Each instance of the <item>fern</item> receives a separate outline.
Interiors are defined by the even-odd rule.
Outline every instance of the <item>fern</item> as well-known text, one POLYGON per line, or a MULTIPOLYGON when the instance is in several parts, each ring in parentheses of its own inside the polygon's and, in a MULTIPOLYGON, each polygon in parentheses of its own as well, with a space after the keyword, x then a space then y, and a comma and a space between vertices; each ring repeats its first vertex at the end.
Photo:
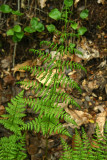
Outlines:
POLYGON ((63 146, 64 151, 62 156, 61 156, 60 160, 79 160, 77 159, 84 160, 105 160, 107 157, 107 138, 106 136, 102 137, 99 130, 98 126, 97 125, 96 133, 99 133, 99 136, 96 136, 96 140, 94 137, 93 141, 94 141, 93 145, 89 142, 88 138, 83 128, 82 129, 82 136, 81 138, 77 130, 75 130, 75 138, 74 143, 75 141, 75 146, 73 148, 71 147, 61 138, 61 142, 63 146), (95 146, 97 147, 92 147, 95 146), (98 140, 99 139, 101 140, 98 140))
POLYGON ((25 115, 23 112, 25 111, 25 104, 23 99, 23 95, 24 91, 21 91, 15 98, 11 99, 11 103, 8 103, 8 107, 6 107, 7 114, 1 115, 2 119, 0 119, 0 123, 7 129, 13 132, 13 133, 14 134, 9 137, 4 137, 0 139, 0 160, 24 160, 26 158, 26 154, 24 153, 25 149, 23 148, 25 145, 25 136, 23 135, 22 134, 20 129, 21 127, 24 123, 23 118, 25 115))
POLYGON ((0 160, 24 160, 26 158, 25 149, 24 150, 25 144, 25 140, 24 136, 21 136, 19 137, 15 135, 11 135, 10 137, 4 137, 0 139, 0 160))
POLYGON ((16 98, 11 99, 11 103, 8 103, 8 107, 5 108, 8 113, 8 114, 1 115, 1 117, 4 119, 0 119, 0 123, 3 125, 4 125, 5 128, 8 129, 16 134, 21 134, 20 131, 20 126, 24 124, 23 120, 21 119, 26 115, 23 113, 25 110, 25 106, 23 98, 23 95, 24 91, 21 92, 17 95, 19 96, 14 97, 16 98))

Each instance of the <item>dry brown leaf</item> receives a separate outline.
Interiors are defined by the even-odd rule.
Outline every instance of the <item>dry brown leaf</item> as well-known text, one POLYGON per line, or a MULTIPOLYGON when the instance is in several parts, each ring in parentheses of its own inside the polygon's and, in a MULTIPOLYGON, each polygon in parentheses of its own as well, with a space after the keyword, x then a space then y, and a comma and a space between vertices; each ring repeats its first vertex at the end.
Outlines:
POLYGON ((28 148, 29 149, 27 149, 29 154, 32 155, 36 154, 38 149, 37 146, 38 145, 30 144, 28 148))
POLYGON ((42 65, 42 61, 38 58, 36 59, 34 59, 32 63, 32 67, 33 66, 37 65, 35 66, 41 66, 42 65))
POLYGON ((9 56, 7 57, 2 60, 1 61, 1 67, 4 68, 9 68, 11 63, 12 63, 12 58, 13 57, 9 56))
MULTIPOLYGON (((41 79, 46 72, 45 70, 38 78, 36 77, 37 80, 43 84, 44 84, 49 74, 49 70, 48 72, 44 79, 42 81, 41 79)), ((46 84, 46 86, 48 86, 52 79, 52 78, 56 72, 56 69, 54 69, 53 68, 52 73, 49 79, 46 84)), ((52 83, 51 82, 51 84, 52 84, 52 83)))
POLYGON ((96 80, 92 81, 91 80, 88 84, 88 88, 92 90, 94 89, 98 89, 99 85, 98 85, 96 80))
POLYGON ((4 90, 3 89, 0 81, 0 91, 4 90))
POLYGON ((99 111, 104 112, 104 109, 105 105, 98 105, 100 106, 95 106, 94 109, 96 111, 101 110, 99 111))
MULTIPOLYGON (((89 123, 88 122, 90 118, 91 120, 92 116, 91 115, 85 112, 77 110, 73 110, 66 108, 65 111, 69 114, 70 114, 71 117, 74 121, 75 119, 75 121, 79 127, 80 126, 83 124, 89 123)), ((71 123, 70 127, 72 125, 71 123)))
POLYGON ((25 1, 26 0, 21 0, 21 8, 25 8, 24 9, 26 8, 25 1))
POLYGON ((105 0, 98 0, 97 3, 100 3, 105 4, 105 0))
POLYGON ((69 73, 68 72, 69 77, 73 79, 73 80, 77 79, 77 74, 75 70, 73 71, 69 73))
POLYGON ((0 115, 3 115, 5 112, 5 107, 2 105, 0 105, 0 115))
POLYGON ((17 71, 21 72, 25 72, 25 70, 20 70, 20 68, 27 66, 32 66, 32 60, 27 60, 27 61, 21 64, 17 64, 13 69, 15 74, 17 71))
POLYGON ((106 117, 107 111, 104 111, 104 112, 97 114, 96 124, 97 123, 99 127, 99 131, 100 130, 102 136, 103 136, 104 126, 106 119, 106 117))
POLYGON ((74 55, 73 61, 78 63, 82 61, 82 58, 78 57, 80 56, 74 55))
POLYGON ((77 5, 80 0, 75 0, 74 5, 76 8, 77 6, 77 5))
POLYGON ((7 75, 7 76, 3 78, 3 80, 5 84, 6 85, 10 85, 14 84, 15 80, 15 78, 11 75, 7 75))
POLYGON ((40 6, 42 8, 43 8, 47 5, 45 4, 47 0, 39 0, 40 6))

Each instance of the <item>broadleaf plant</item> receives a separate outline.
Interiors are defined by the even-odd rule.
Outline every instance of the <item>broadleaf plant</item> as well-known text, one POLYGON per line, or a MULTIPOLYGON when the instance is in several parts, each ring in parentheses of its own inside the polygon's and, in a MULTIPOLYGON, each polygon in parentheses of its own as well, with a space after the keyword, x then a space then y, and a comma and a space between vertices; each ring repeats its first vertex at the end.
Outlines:
POLYGON ((29 32, 27 33, 32 33, 38 31, 38 32, 42 32, 44 30, 44 26, 41 22, 40 23, 36 17, 33 17, 30 22, 30 26, 26 26, 24 29, 24 31, 29 32))
POLYGON ((7 13, 11 13, 16 15, 21 16, 24 14, 17 10, 16 11, 12 10, 12 8, 8 5, 4 4, 0 6, 0 12, 7 13))
POLYGON ((24 33, 25 32, 21 31, 21 26, 19 25, 15 25, 14 27, 10 29, 6 32, 7 34, 7 36, 12 36, 13 42, 16 42, 14 43, 21 41, 22 37, 23 39, 24 33))
POLYGON ((88 17, 89 11, 90 10, 86 9, 84 10, 80 13, 80 17, 83 19, 86 19, 88 17))

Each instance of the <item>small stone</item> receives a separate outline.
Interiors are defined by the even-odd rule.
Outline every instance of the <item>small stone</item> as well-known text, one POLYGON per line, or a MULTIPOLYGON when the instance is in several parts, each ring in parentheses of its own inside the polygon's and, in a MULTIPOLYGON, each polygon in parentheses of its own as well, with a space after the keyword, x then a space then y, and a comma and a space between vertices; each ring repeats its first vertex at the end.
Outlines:
POLYGON ((90 97, 88 96, 85 97, 86 101, 90 101, 90 97))
POLYGON ((100 100, 104 99, 100 96, 99 99, 100 100))
POLYGON ((85 97, 86 95, 86 93, 83 93, 82 96, 85 97))
POLYGON ((86 99, 82 99, 82 102, 86 101, 84 100, 86 99))
POLYGON ((45 53, 49 53, 49 49, 47 49, 46 48, 45 53))
POLYGON ((88 81, 84 80, 83 79, 82 86, 86 86, 87 82, 88 81))
POLYGON ((93 105, 91 104, 93 103, 89 102, 89 106, 93 105))

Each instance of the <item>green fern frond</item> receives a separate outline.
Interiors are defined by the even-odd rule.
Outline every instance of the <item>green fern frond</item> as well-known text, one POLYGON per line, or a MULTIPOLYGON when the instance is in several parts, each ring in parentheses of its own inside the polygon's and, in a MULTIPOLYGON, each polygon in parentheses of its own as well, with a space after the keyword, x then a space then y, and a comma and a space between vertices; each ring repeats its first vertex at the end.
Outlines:
POLYGON ((73 148, 69 146, 68 145, 62 138, 61 141, 63 146, 64 152, 60 159, 61 160, 79 160, 77 159, 84 160, 98 160, 102 159, 100 160, 105 160, 107 157, 107 136, 106 138, 101 136, 101 134, 99 128, 96 129, 96 132, 98 132, 100 136, 97 135, 96 140, 94 139, 92 140, 95 142, 96 141, 96 144, 94 143, 93 142, 93 146, 92 146, 92 145, 89 141, 87 136, 83 128, 82 129, 82 136, 81 138, 77 130, 75 130, 75 138, 74 143, 75 141, 75 146, 73 148), (96 146, 97 144, 97 148, 95 147, 92 147, 94 146, 96 146), (100 141, 99 139, 100 137, 100 141))
POLYGON ((1 115, 1 117, 5 118, 4 119, 0 119, 0 123, 3 125, 4 125, 5 128, 11 130, 9 131, 13 131, 13 132, 18 134, 19 132, 20 134, 20 126, 24 124, 23 120, 21 119, 26 115, 24 114, 25 108, 25 103, 23 97, 24 91, 21 92, 17 95, 19 96, 14 97, 16 98, 11 99, 11 103, 8 103, 8 107, 6 107, 6 112, 7 110, 8 114, 1 115))
POLYGON ((20 136, 12 135, 9 137, 4 137, 0 139, 0 160, 24 160, 27 156, 25 152, 24 145, 25 147, 25 140, 24 136, 18 137, 20 136))
POLYGON ((94 154, 97 159, 99 159, 104 160, 105 158, 106 156, 107 158, 107 137, 106 136, 102 136, 100 131, 99 128, 98 124, 97 123, 96 130, 96 135, 94 139, 93 140, 93 146, 96 146, 97 143, 97 148, 93 148, 92 146, 92 150, 93 149, 95 153, 94 154), (96 141, 96 145, 95 143, 96 141))
POLYGON ((61 123, 60 124, 58 119, 53 117, 54 116, 49 117, 48 115, 43 115, 45 116, 40 116, 34 120, 31 121, 26 124, 25 123, 21 129, 22 130, 32 130, 34 129, 37 133, 41 131, 43 134, 44 135, 48 135, 46 134, 51 135, 53 131, 53 133, 63 134, 68 136, 71 137, 71 136, 67 130, 65 129, 61 123))

